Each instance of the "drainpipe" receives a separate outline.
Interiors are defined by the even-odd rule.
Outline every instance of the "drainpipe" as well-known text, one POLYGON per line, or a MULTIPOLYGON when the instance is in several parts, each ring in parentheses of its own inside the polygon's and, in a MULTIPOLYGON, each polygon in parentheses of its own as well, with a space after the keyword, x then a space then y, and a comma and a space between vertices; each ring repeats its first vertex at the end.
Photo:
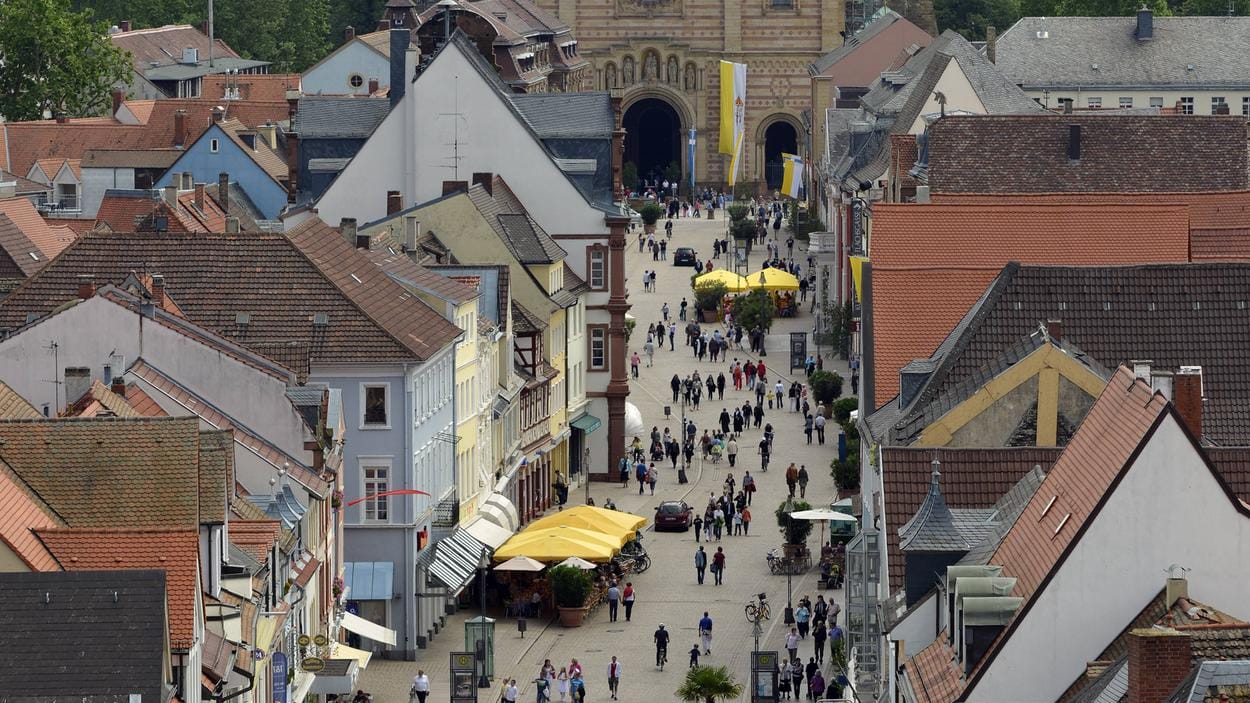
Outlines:
MULTIPOLYGON (((405 531, 405 590, 403 594, 405 616, 404 658, 408 661, 408 651, 414 652, 411 660, 415 660, 415 656, 419 601, 417 597, 415 541, 417 533, 415 503, 417 497, 411 494, 406 502, 407 520, 408 525, 405 531)), ((415 487, 415 470, 412 454, 412 433, 416 430, 411 424, 413 415, 412 406, 412 384, 409 378, 410 364, 405 362, 402 368, 402 376, 404 385, 405 413, 403 422, 405 482, 409 487, 415 487)))

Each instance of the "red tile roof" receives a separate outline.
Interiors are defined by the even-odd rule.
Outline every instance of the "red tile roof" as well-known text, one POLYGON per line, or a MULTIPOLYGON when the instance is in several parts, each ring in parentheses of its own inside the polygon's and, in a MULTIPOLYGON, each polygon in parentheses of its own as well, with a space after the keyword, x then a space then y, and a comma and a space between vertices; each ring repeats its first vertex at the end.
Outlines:
POLYGON ((180 219, 186 222, 195 224, 187 229, 208 233, 225 232, 225 222, 226 214, 215 200, 206 194, 203 198, 203 207, 197 204, 195 191, 184 191, 178 195, 180 219))
POLYGON ((142 416, 149 417, 166 417, 168 415, 157 402, 136 384, 131 383, 126 386, 126 400, 134 409, 138 413, 142 416))
POLYGON ((23 197, 0 199, 0 216, 6 218, 7 224, 0 226, 0 245, 26 275, 30 275, 39 269, 58 254, 74 240, 73 233, 59 228, 53 228, 41 217, 31 201, 23 197))
POLYGON ((1046 204, 936 204, 914 205, 884 204, 874 207, 871 245, 876 408, 897 393, 899 369, 914 359, 928 358, 1008 262, 1048 265, 1102 265, 1187 262, 1189 257, 1187 208, 1179 205, 1046 204))
POLYGON ((95 220, 91 219, 67 218, 58 218, 45 216, 44 219, 54 231, 62 231, 67 230, 70 235, 75 238, 92 230, 95 225, 95 220))
POLYGON ((251 128, 233 117, 222 121, 219 126, 224 133, 250 158, 276 182, 280 183, 288 179, 289 175, 288 167, 285 159, 274 151, 259 135, 254 135, 253 140, 255 147, 249 147, 241 135, 251 131, 251 128))
POLYGON ((62 416, 67 417, 85 417, 110 416, 133 418, 142 416, 129 405, 125 398, 113 393, 111 389, 103 384, 100 380, 96 379, 92 383, 88 391, 81 398, 73 400, 62 416))
POLYGON ((280 522, 275 520, 248 520, 234 519, 229 522, 229 540, 233 544, 246 552, 261 564, 267 563, 270 551, 280 535, 280 522))
POLYGON ((0 461, 0 541, 9 547, 32 571, 57 571, 59 567, 51 554, 33 532, 38 529, 64 527, 65 523, 31 488, 16 475, 8 465, 0 461))
POLYGON ((154 197, 153 192, 129 190, 108 190, 102 200, 96 216, 96 225, 107 225, 110 230, 116 232, 147 231, 155 231, 157 218, 162 217, 166 219, 167 231, 180 233, 208 231, 181 207, 176 210, 170 209, 160 194, 154 197))
MULTIPOLYGON (((130 53, 137 71, 141 73, 149 68, 150 64, 154 62, 160 65, 172 64, 181 59, 183 48, 195 48, 207 60, 210 43, 208 36, 192 25, 186 24, 176 24, 109 34, 111 41, 118 47, 130 53)), ((216 39, 214 53, 215 57, 230 57, 239 58, 238 54, 220 39, 216 39)))
POLYGON ((199 419, 193 418, 117 418, 14 420, 0 421, 0 458, 72 527, 197 527, 199 523, 199 419))
POLYGON ((907 680, 916 695, 917 703, 951 703, 962 693, 964 685, 959 668, 951 656, 951 644, 948 639, 947 629, 943 629, 936 639, 907 662, 907 680))
POLYGON ((198 577, 199 544, 197 531, 193 529, 128 529, 39 529, 36 533, 65 571, 79 571, 131 569, 158 569, 166 572, 166 585, 169 610, 170 646, 174 649, 189 649, 194 643, 196 600, 199 596, 198 577))
MULTIPOLYGON (((831 78, 833 86, 854 87, 871 87, 883 71, 888 69, 898 55, 914 43, 923 48, 933 41, 933 37, 923 30, 905 19, 900 17, 883 29, 874 33, 865 41, 857 41, 859 37, 848 40, 847 45, 832 52, 830 56, 817 59, 815 63, 817 68, 821 68, 819 75, 831 78)), ((883 18, 875 22, 889 21, 883 18)), ((823 108, 832 106, 817 106, 823 108)))
POLYGON ((285 101, 287 90, 301 90, 301 76, 297 74, 256 74, 234 75, 215 74, 202 77, 201 95, 209 99, 224 100, 227 83, 233 88, 237 88, 239 92, 239 99, 250 101, 285 101))
POLYGON ((0 380, 0 419, 38 419, 43 417, 39 411, 35 408, 22 396, 5 383, 0 380))

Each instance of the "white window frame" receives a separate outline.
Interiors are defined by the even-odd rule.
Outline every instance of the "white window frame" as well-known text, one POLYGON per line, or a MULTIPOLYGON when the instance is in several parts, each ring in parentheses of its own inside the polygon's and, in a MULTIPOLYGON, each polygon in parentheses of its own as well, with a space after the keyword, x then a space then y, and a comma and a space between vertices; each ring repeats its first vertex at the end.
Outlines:
POLYGON ((1162 108, 1164 105, 1164 97, 1149 97, 1149 107, 1153 107, 1162 108))
POLYGON ((1218 106, 1227 104, 1226 96, 1212 96, 1210 100, 1211 100, 1211 114, 1215 114, 1218 106))
POLYGON ((1088 96, 1087 99, 1087 109, 1094 110, 1102 108, 1102 98, 1099 96, 1088 96))
MULTIPOLYGON (((393 475, 393 457, 387 456, 361 456, 356 458, 359 466, 360 495, 362 499, 372 494, 368 487, 377 480, 371 480, 367 475, 367 471, 375 468, 386 471, 384 487, 386 491, 393 490, 392 481, 393 475)), ((363 500, 361 504, 361 522, 369 524, 390 524, 390 496, 381 499, 363 500), (385 501, 384 507, 387 516, 383 518, 369 517, 370 509, 375 507, 378 500, 385 501)))
POLYGON ((219 153, 220 148, 220 144, 219 139, 215 138, 211 138, 209 143, 209 147, 210 153, 219 153))
POLYGON ((591 288, 597 290, 601 290, 607 288, 607 251, 601 248, 596 248, 591 250, 588 274, 588 282, 591 288), (595 275, 596 263, 601 265, 597 284, 595 275))
POLYGON ((609 362, 607 358, 608 346, 608 338, 607 329, 603 327, 595 327, 590 330, 589 353, 589 366, 591 369, 600 370, 608 368, 609 362), (598 338, 602 346, 601 363, 596 363, 595 356, 595 347, 598 338))
POLYGON ((1119 108, 1122 109, 1132 109, 1134 105, 1134 98, 1130 96, 1128 97, 1122 97, 1124 96, 1118 98, 1119 108))
POLYGON ((1184 96, 1179 98, 1181 115, 1182 114, 1190 115, 1195 114, 1195 99, 1191 96, 1184 96))
POLYGON ((353 90, 358 90, 366 86, 367 84, 362 74, 357 73, 353 73, 348 75, 347 86, 353 90), (356 79, 359 79, 360 83, 358 86, 353 84, 356 79))
POLYGON ((390 402, 392 398, 390 382, 368 382, 359 384, 359 400, 360 404, 359 429, 363 431, 390 430, 392 414, 390 410, 390 402), (385 396, 385 405, 386 421, 382 424, 366 422, 368 389, 380 388, 384 390, 385 396))
POLYGON ((1250 116, 1250 96, 1242 96, 1242 103, 1241 114, 1244 116, 1250 116))

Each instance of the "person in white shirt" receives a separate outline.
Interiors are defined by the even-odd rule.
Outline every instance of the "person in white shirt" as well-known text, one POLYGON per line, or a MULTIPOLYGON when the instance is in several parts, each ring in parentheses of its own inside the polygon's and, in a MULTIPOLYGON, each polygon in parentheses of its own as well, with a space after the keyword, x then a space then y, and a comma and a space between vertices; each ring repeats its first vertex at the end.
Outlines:
POLYGON ((617 694, 621 672, 621 665, 616 656, 613 656, 608 666, 608 686, 613 700, 617 700, 617 694))
POLYGON ((519 691, 515 679, 510 679, 504 693, 503 700, 509 703, 516 703, 519 696, 519 691))
POLYGON ((418 674, 413 679, 412 691, 415 695, 416 703, 425 703, 430 690, 430 683, 429 678, 423 670, 418 670, 418 674))
POLYGON ((789 657, 792 661, 797 657, 798 643, 800 639, 796 628, 792 627, 785 638, 785 646, 788 651, 789 657))

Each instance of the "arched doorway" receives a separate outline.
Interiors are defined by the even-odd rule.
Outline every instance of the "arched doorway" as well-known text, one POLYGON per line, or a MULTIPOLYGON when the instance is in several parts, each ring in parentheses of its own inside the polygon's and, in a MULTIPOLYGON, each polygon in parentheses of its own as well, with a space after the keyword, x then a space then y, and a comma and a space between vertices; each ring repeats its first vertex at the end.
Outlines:
POLYGON ((780 120, 773 123, 766 128, 764 141, 765 173, 765 180, 769 189, 777 189, 782 185, 784 168, 781 153, 798 154, 798 136, 795 127, 785 120, 780 120))
MULTIPOLYGON (((661 98, 648 97, 639 100, 628 107, 623 116, 623 126, 626 131, 624 163, 633 165, 636 170, 637 178, 655 181, 672 180, 681 180, 682 162, 682 125, 680 116, 672 104, 661 98)), ((629 188, 636 188, 639 183, 626 181, 622 184, 629 188)))

